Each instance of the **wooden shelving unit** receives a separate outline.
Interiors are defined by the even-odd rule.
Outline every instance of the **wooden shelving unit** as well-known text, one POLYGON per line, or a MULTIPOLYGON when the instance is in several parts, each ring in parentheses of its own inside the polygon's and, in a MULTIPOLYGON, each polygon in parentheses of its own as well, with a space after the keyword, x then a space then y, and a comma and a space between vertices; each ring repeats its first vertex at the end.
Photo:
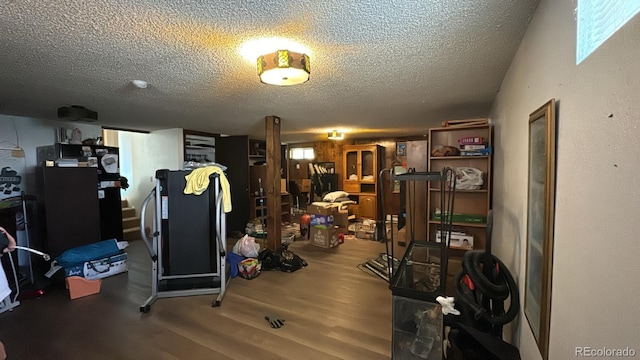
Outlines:
MULTIPOLYGON (((479 189, 456 189, 453 214, 468 214, 485 220, 478 222, 465 222, 453 220, 452 226, 456 229, 463 231, 473 237, 473 250, 485 250, 487 242, 487 226, 486 219, 491 208, 492 158, 492 127, 489 123, 484 125, 454 126, 429 129, 429 138, 430 154, 428 163, 430 171, 440 171, 445 167, 456 169, 463 167, 470 167, 482 171, 482 184, 479 189), (434 148, 438 146, 452 146, 460 149, 459 139, 468 137, 482 138, 485 149, 491 149, 489 155, 478 155, 432 156, 434 148)), ((430 241, 435 241, 437 229, 440 221, 434 218, 435 211, 440 207, 441 189, 439 182, 431 182, 428 191, 428 208, 427 233, 430 241)), ((471 249, 463 247, 452 247, 451 256, 461 258, 465 251, 471 249)))
MULTIPOLYGON (((260 183, 262 182, 264 188, 266 179, 266 165, 252 165, 249 170, 250 176, 250 182, 249 186, 250 190, 250 208, 249 215, 251 220, 262 217, 266 220, 267 212, 267 198, 266 193, 262 192, 262 203, 261 205, 260 190, 260 183)), ((286 190, 286 182, 284 182, 285 187, 281 189, 281 215, 280 213, 282 223, 291 223, 291 195, 286 190)))
MULTIPOLYGON (((250 216, 254 219, 262 219, 263 223, 267 222, 266 221, 267 211, 267 202, 266 198, 262 198, 262 199, 258 196, 252 194, 250 205, 250 216)), ((282 224, 291 223, 291 197, 289 193, 281 193, 281 211, 280 215, 282 224)))

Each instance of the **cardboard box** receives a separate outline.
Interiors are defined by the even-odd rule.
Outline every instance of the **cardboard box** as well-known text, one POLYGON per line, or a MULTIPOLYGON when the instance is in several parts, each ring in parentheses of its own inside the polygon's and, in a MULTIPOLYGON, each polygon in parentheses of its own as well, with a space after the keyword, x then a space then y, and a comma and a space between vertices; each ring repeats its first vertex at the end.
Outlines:
POLYGON ((338 235, 333 227, 322 228, 318 227, 312 227, 310 235, 311 243, 316 246, 324 248, 331 248, 339 245, 338 235))
POLYGON ((338 234, 343 233, 341 234, 346 235, 348 234, 348 230, 346 226, 335 226, 335 232, 338 234))
MULTIPOLYGON (((452 232, 451 235, 451 239, 449 242, 449 247, 454 248, 469 249, 473 249, 474 237, 470 235, 465 234, 461 234, 452 232)), ((436 232, 436 243, 440 243, 442 239, 441 232, 436 232)), ((448 233, 445 233, 445 239, 448 239, 448 233)))
POLYGON ((376 236, 375 232, 366 231, 362 230, 360 230, 356 232, 356 238, 368 240, 376 240, 376 236))
POLYGON ((326 227, 333 226, 334 224, 334 217, 335 216, 331 215, 310 214, 310 223, 311 227, 326 227))
POLYGON ((96 294, 100 292, 101 285, 102 279, 89 280, 79 276, 69 276, 71 277, 66 277, 65 281, 66 287, 69 291, 69 295, 71 300, 90 295, 96 294))
POLYGON ((307 213, 311 214, 326 215, 331 215, 339 213, 336 207, 327 207, 310 204, 308 205, 307 206, 307 213))
POLYGON ((307 192, 311 192, 311 179, 302 179, 301 182, 301 189, 300 191, 304 193, 307 192))
POLYGON ((340 212, 338 213, 333 215, 333 221, 334 225, 343 227, 347 227, 349 224, 348 215, 349 214, 340 212))

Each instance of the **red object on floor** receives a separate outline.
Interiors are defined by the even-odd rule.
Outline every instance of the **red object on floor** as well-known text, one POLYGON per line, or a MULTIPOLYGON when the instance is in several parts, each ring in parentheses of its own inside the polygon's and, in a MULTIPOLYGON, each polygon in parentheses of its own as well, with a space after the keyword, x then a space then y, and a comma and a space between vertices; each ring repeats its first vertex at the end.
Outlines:
POLYGON ((18 296, 18 300, 23 300, 27 299, 36 298, 43 296, 45 293, 45 289, 36 289, 34 290, 21 290, 20 294, 18 296))
POLYGON ((302 214, 300 218, 300 232, 302 237, 306 237, 308 240, 310 237, 310 226, 311 218, 310 214, 302 214))

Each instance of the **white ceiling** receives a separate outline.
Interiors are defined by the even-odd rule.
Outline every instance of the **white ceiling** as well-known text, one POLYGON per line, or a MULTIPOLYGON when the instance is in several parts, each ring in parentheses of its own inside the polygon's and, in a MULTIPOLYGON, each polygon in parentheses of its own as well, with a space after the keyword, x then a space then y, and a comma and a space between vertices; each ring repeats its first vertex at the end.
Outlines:
POLYGON ((105 0, 6 0, 0 2, 0 113, 55 120, 60 106, 81 105, 98 113, 98 125, 145 130, 177 127, 232 135, 247 134, 255 138, 264 138, 265 116, 274 115, 281 117, 281 140, 286 143, 325 139, 328 129, 344 129, 349 137, 411 136, 423 133, 443 120, 486 116, 538 2, 534 0, 311 0, 289 1, 139 0, 127 1, 105 0), (246 41, 256 37, 283 37, 298 41, 310 49, 312 73, 309 82, 298 86, 280 87, 259 83, 255 63, 243 60, 237 49, 246 41), (150 83, 147 89, 137 89, 129 81, 140 78, 150 83))

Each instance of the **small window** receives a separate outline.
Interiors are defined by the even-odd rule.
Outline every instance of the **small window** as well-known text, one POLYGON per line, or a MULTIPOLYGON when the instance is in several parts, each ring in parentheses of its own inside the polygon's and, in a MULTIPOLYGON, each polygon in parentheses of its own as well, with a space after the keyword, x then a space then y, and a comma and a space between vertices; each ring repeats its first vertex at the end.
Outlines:
POLYGON ((576 64, 580 63, 594 51, 613 34, 640 11, 640 0, 578 0, 577 17, 577 33, 576 56, 576 64))
POLYGON ((313 148, 309 147, 310 148, 294 148, 290 149, 290 158, 293 160, 303 160, 301 159, 313 160, 315 157, 313 148))

